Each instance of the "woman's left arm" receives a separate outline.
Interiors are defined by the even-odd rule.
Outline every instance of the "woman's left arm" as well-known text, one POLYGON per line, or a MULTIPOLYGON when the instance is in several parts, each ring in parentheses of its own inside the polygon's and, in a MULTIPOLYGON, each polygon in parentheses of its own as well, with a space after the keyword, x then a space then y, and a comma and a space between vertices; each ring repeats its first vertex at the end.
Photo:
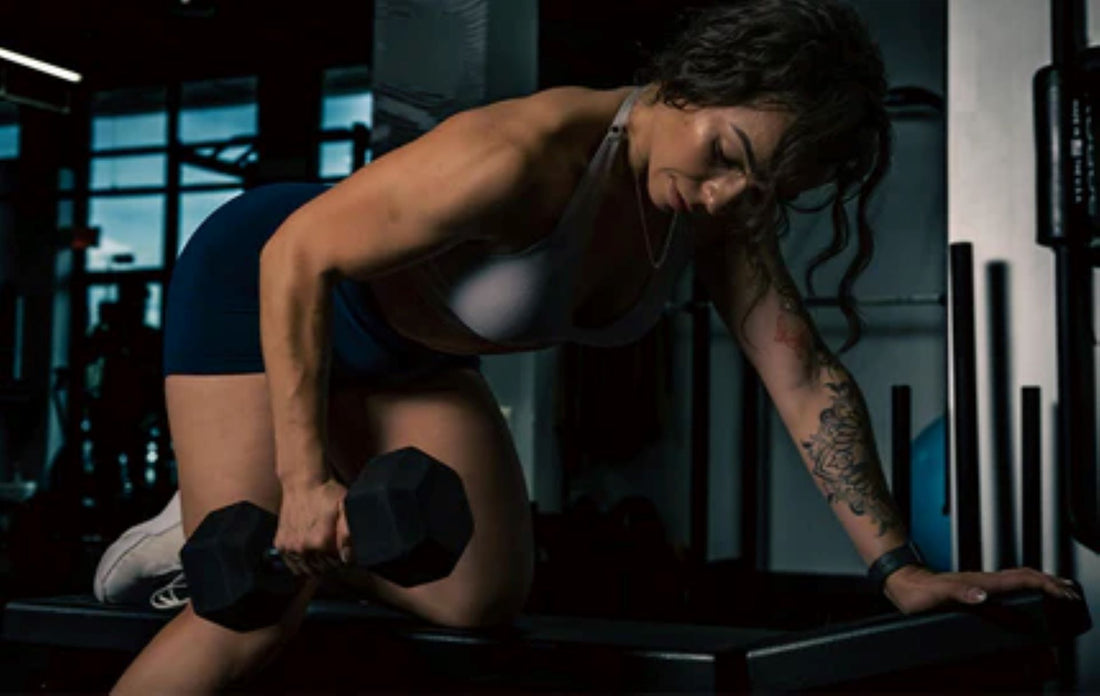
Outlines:
MULTIPOLYGON (((721 241, 696 253, 696 271, 706 285, 716 310, 759 374, 811 475, 866 565, 908 542, 908 533, 888 489, 874 439, 868 410, 857 382, 821 340, 774 242, 759 245, 754 249, 734 241, 721 241)), ((919 612, 952 600, 974 604, 985 599, 973 591, 999 592, 1027 587, 1041 588, 1063 598, 1067 586, 1054 578, 1027 568, 991 573, 937 573, 912 564, 892 573, 886 581, 885 594, 903 613, 919 612)))

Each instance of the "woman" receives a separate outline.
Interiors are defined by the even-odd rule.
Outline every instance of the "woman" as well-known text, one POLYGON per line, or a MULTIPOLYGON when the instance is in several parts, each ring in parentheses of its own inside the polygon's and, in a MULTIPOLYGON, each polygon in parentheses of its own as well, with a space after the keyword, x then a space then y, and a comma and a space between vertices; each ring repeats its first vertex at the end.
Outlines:
MULTIPOLYGON (((524 483, 505 425, 478 368, 478 354, 536 349, 564 341, 614 345, 638 338, 656 321, 677 273, 694 260, 723 319, 758 370, 816 480, 868 565, 907 541, 876 461, 866 410, 852 378, 820 342, 776 250, 785 208, 803 190, 828 184, 835 193, 834 218, 838 241, 847 233, 842 201, 857 192, 859 252, 840 288, 856 336, 849 289, 872 252, 865 204, 889 165, 890 137, 881 57, 856 13, 836 0, 744 0, 701 13, 655 61, 644 87, 607 90, 559 88, 461 113, 333 187, 278 185, 252 190, 217 210, 196 233, 180 259, 170 288, 165 360, 167 403, 178 462, 184 530, 188 535, 208 511, 246 498, 279 515, 276 546, 308 583, 277 626, 238 634, 199 619, 187 607, 156 636, 115 686, 117 694, 216 690, 258 667, 294 632, 325 570, 369 595, 444 625, 477 626, 509 621, 523 606, 532 576, 531 522, 524 483), (464 481, 475 520, 474 536, 450 577, 410 589, 343 567, 349 539, 341 505, 347 483, 373 454, 414 444, 454 468, 464 481)), ((889 576, 884 590, 903 612, 919 611, 949 600, 970 601, 967 591, 1040 587, 1061 595, 1056 579, 1023 568, 996 574, 937 574, 911 563, 889 576)))

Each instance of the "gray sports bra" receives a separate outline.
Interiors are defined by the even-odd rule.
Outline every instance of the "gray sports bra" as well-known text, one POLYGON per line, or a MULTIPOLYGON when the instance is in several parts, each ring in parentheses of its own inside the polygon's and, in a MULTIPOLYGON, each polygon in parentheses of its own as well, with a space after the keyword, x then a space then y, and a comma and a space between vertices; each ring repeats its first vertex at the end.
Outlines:
POLYGON ((584 328, 573 325, 574 294, 581 258, 589 240, 608 176, 625 134, 626 120, 641 90, 636 89, 623 102, 552 233, 518 253, 487 254, 459 268, 432 260, 425 261, 423 277, 430 283, 432 293, 462 324, 484 339, 503 346, 520 346, 565 341, 598 346, 621 345, 639 339, 658 321, 679 274, 691 259, 690 225, 675 215, 668 232, 671 236, 668 255, 662 267, 651 275, 639 301, 619 318, 600 328, 584 328))

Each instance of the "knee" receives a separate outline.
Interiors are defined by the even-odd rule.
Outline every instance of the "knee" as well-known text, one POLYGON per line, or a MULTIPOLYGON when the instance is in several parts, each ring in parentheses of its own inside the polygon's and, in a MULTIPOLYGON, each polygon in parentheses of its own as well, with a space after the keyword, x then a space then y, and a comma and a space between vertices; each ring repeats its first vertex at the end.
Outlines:
POLYGON ((438 615, 432 618, 438 623, 450 627, 472 629, 488 628, 510 624, 520 615, 526 603, 530 588, 530 581, 514 583, 501 587, 475 589, 450 598, 439 607, 438 615))
POLYGON ((283 623, 248 633, 237 633, 216 625, 195 615, 189 604, 159 632, 121 676, 111 691, 112 696, 124 696, 129 694, 218 692, 256 673, 296 629, 296 624, 283 623))
POLYGON ((436 623, 453 628, 474 629, 480 629, 506 625, 514 621, 520 614, 523 606, 521 602, 509 601, 503 598, 495 597, 484 601, 472 601, 456 602, 440 610, 439 614, 435 619, 436 623))
POLYGON ((208 650, 217 655, 221 665, 220 670, 230 682, 251 676, 276 653, 296 632, 300 622, 296 617, 286 617, 278 623, 248 632, 237 632, 217 625, 193 613, 189 605, 180 616, 185 616, 194 640, 205 645, 208 650))

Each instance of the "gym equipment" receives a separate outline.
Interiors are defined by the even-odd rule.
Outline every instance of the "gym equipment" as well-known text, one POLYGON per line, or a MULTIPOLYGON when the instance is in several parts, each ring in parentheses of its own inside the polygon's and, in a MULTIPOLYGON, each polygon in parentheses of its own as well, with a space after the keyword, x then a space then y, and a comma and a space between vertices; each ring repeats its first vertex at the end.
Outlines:
MULTIPOLYGON (((406 587, 442 578, 449 575, 472 535, 473 520, 461 480, 455 471, 415 447, 408 447, 372 458, 349 489, 345 501, 345 511, 351 536, 353 564, 406 587)), ((193 609, 197 615, 236 631, 253 630, 276 622, 299 587, 300 579, 292 574, 272 545, 279 521, 275 515, 245 500, 209 513, 182 548, 181 559, 191 593, 193 609)))
POLYGON ((980 509, 981 491, 979 483, 978 459, 977 365, 972 243, 952 243, 949 248, 951 293, 951 308, 950 321, 953 328, 951 351, 955 385, 953 407, 955 423, 954 453, 956 493, 959 501, 967 501, 956 510, 958 571, 980 571, 982 567, 982 547, 980 509))
POLYGON ((1057 344, 1060 459, 1062 493, 1072 536, 1095 552, 1100 552, 1100 468, 1097 461, 1095 340, 1093 334, 1093 272, 1098 263, 1097 243, 1100 238, 1100 195, 1096 184, 1098 123, 1095 115, 1100 103, 1100 47, 1087 48, 1085 4, 1082 0, 1051 0, 1053 63, 1034 74, 1033 91, 1037 178, 1037 242, 1053 250, 1056 270, 1057 344))
POLYGON ((951 570, 951 524, 947 485, 948 473, 946 469, 947 431, 946 420, 941 416, 924 428, 912 442, 912 491, 911 537, 920 547, 930 567, 940 571, 951 570))
MULTIPOLYGON (((701 625, 526 615, 507 628, 472 632, 435 626, 377 605, 327 600, 312 601, 299 634, 256 680, 240 687, 259 693, 382 691, 592 691, 779 692, 809 689, 855 692, 883 691, 1004 690, 1040 692, 1053 671, 1052 646, 1087 631, 1091 625, 1087 605, 1030 591, 991 597, 984 605, 907 617, 895 613, 794 631, 738 625, 701 625)), ((148 609, 99 604, 91 596, 14 600, 4 608, 0 664, 0 691, 61 690, 107 690, 125 664, 172 616, 148 609)))

